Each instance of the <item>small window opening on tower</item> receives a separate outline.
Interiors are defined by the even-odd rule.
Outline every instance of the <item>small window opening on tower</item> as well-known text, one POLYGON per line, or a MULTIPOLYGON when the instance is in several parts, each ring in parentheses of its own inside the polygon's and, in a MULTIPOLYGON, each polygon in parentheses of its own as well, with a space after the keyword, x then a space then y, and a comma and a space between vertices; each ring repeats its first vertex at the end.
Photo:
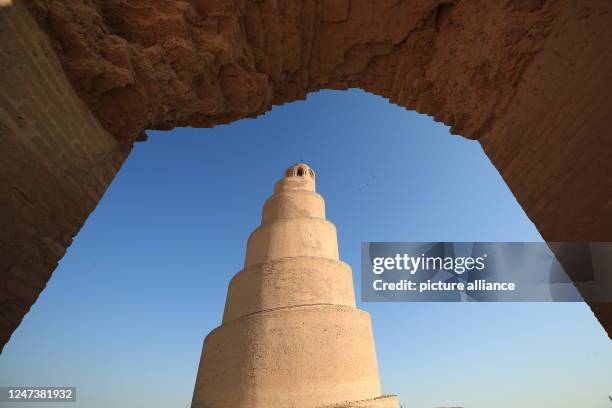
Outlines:
POLYGON ((292 169, 288 169, 290 170, 287 170, 286 175, 286 177, 290 177, 294 176, 294 171, 292 169))
POLYGON ((310 169, 308 169, 308 172, 311 177, 314 178, 314 172, 310 169))
POLYGON ((299 169, 298 167, 297 174, 299 176, 304 176, 304 169, 300 167, 299 169))

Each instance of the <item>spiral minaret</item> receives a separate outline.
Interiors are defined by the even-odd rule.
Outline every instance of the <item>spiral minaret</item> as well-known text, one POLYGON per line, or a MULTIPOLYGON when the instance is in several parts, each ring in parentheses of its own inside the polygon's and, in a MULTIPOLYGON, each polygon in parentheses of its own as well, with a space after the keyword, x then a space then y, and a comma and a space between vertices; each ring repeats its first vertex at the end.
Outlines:
POLYGON ((315 172, 308 166, 301 163, 290 167, 275 187, 274 193, 264 204, 261 224, 248 239, 244 268, 234 276, 229 285, 222 324, 205 338, 191 408, 274 408, 355 407, 398 408, 396 396, 382 396, 381 392, 370 315, 356 307, 350 266, 339 260, 335 226, 325 219, 325 202, 315 190, 315 172))

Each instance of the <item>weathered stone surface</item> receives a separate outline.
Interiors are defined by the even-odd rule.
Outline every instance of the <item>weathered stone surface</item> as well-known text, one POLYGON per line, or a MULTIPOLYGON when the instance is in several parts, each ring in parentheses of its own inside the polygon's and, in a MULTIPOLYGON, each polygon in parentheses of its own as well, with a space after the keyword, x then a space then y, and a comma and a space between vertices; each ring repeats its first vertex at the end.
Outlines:
MULTIPOLYGON (((3 178, 1 202, 12 203, 0 216, 9 229, 2 237, 0 266, 3 276, 1 341, 8 337, 32 302, 32 294, 39 290, 134 142, 145 138, 145 129, 169 129, 175 126, 208 127, 263 113, 275 105, 305 98, 310 91, 356 87, 384 96, 395 104, 430 115, 452 127, 452 133, 479 140, 526 212, 547 240, 612 240, 612 141, 609 130, 612 88, 612 16, 608 0, 443 0, 284 0, 182 0, 76 0, 64 2, 47 0, 0 1, 2 67, 3 113, 0 130, 15 137, 1 138, 3 178), (74 99, 56 59, 78 94, 106 131, 95 122, 71 123, 71 116, 92 118, 84 104, 74 99), (27 123, 44 137, 44 143, 24 136, 27 123), (30 290, 12 281, 13 274, 31 278, 30 290), (22 1, 46 34, 36 28, 22 1), (44 200, 54 211, 35 206, 44 200), (72 184, 74 174, 81 174, 82 180, 72 184), (69 210, 57 213, 67 203, 69 210)), ((612 304, 594 305, 592 308, 612 336, 612 304)))
POLYGON ((44 0, 27 0, 30 9, 51 38, 70 79, 104 126, 121 140, 134 140, 144 129, 167 129, 176 126, 211 126, 247 116, 256 116, 279 104, 305 97, 307 92, 325 88, 343 89, 355 86, 382 95, 399 104, 438 117, 454 127, 454 131, 468 137, 477 138, 489 129, 494 118, 501 115, 513 96, 520 77, 555 26, 562 4, 539 1, 508 1, 504 2, 429 0, 403 1, 330 0, 322 1, 201 1, 117 0, 60 2, 44 0))

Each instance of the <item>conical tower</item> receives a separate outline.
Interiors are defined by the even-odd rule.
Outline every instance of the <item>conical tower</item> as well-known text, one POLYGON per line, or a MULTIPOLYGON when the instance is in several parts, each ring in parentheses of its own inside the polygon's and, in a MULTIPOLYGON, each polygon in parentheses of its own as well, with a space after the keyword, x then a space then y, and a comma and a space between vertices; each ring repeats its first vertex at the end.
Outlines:
POLYGON ((368 313, 356 308, 351 267, 339 260, 335 226, 325 219, 324 199, 315 190, 315 172, 306 164, 297 164, 287 169, 283 178, 276 184, 274 193, 264 204, 261 224, 248 239, 244 268, 234 276, 229 285, 222 325, 212 331, 205 339, 191 408, 247 408, 377 407, 398 407, 397 396, 381 396, 381 392, 370 317, 368 313))

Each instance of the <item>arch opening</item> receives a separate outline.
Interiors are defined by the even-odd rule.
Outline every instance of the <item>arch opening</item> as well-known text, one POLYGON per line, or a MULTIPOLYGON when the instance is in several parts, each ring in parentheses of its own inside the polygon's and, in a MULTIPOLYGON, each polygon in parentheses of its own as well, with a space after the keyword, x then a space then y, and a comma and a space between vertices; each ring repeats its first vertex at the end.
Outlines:
MULTIPOLYGON (((203 320, 201 310, 207 309, 218 317, 223 303, 211 301, 224 291, 230 275, 237 270, 220 266, 233 263, 238 269, 240 262, 215 261, 211 257, 222 258, 226 248, 239 248, 257 215, 263 197, 271 191, 271 183, 287 164, 300 159, 312 164, 320 176, 318 182, 328 204, 328 217, 336 223, 342 242, 354 237, 343 252, 355 262, 357 254, 347 255, 347 247, 359 248, 359 238, 365 234, 383 234, 392 225, 396 237, 404 237, 407 231, 423 230, 424 224, 405 223, 407 218, 431 220, 437 218, 438 228, 450 228, 460 217, 464 224, 455 231, 472 231, 475 235, 462 237, 467 240, 478 238, 473 216, 459 216, 461 210, 483 217, 487 207, 501 212, 503 203, 521 212, 507 190, 501 203, 474 208, 474 196, 486 178, 471 179, 486 170, 504 190, 503 184, 476 142, 449 136, 446 129, 425 117, 387 106, 378 98, 359 92, 337 94, 325 104, 321 99, 331 93, 312 95, 316 99, 300 106, 318 105, 321 116, 342 101, 354 100, 357 107, 374 98, 375 102, 362 108, 371 112, 381 105, 398 116, 384 116, 400 130, 393 135, 387 132, 375 138, 369 136, 379 127, 372 118, 355 123, 355 112, 349 110, 343 117, 334 111, 318 121, 309 120, 315 115, 303 115, 313 126, 293 136, 300 140, 309 134, 318 141, 311 150, 303 151, 292 139, 275 136, 287 132, 267 128, 270 121, 291 107, 280 108, 258 121, 244 121, 211 130, 176 129, 176 134, 154 134, 149 142, 138 145, 106 197, 77 240, 90 239, 96 249, 104 242, 109 253, 124 254, 110 264, 105 262, 98 269, 110 271, 105 275, 89 274, 110 291, 116 279, 127 279, 125 290, 115 292, 113 303, 121 313, 108 313, 106 322, 97 322, 101 334, 113 335, 113 327, 118 324, 127 338, 135 338, 141 322, 156 311, 159 321, 146 327, 154 332, 143 353, 152 368, 151 355, 161 355, 167 347, 167 329, 187 333, 191 340, 183 349, 193 354, 195 366, 202 334, 218 323, 216 317, 195 328, 191 322, 203 320), (177 254, 179 269, 190 274, 193 280, 175 279, 177 265, 169 265, 163 260, 170 253, 177 254), (168 213, 168 196, 194 197, 194 190, 201 191, 199 199, 182 199, 179 210, 168 213), (159 305, 158 298, 169 292, 180 293, 188 308, 171 302, 159 305), (425 135, 407 135, 404 129, 422 129, 423 122, 437 132, 425 135), (456 171, 448 173, 439 169, 434 176, 435 166, 454 160, 456 171), (245 134, 258 135, 237 154, 235 149, 245 134), (328 134, 316 135, 321 123, 330 124, 331 114, 338 125, 329 124, 328 134), (462 180, 474 191, 462 193, 452 187, 462 180), (262 144, 276 147, 263 157, 255 153, 262 144), (138 313, 124 310, 134 301, 135 292, 140 302, 138 313), (321 146, 326 146, 335 153, 312 158, 321 146), (118 234, 96 234, 87 228, 109 228, 118 234), (389 190, 396 194, 382 207, 367 207, 382 202, 389 190), (361 134, 337 132, 351 123, 361 134), (397 186, 417 188, 396 198, 397 186), (463 172, 476 156, 485 163, 463 172), (207 241, 207 245, 184 244, 195 238, 207 241), (245 225, 244 234, 229 227, 229 218, 232 225, 245 225), (145 297, 140 289, 144 280, 151 291, 145 297), (252 184, 261 179, 261 193, 255 191, 252 184), (246 200, 250 195, 257 196, 251 209, 246 200), (168 214, 166 220, 152 215, 163 211, 168 214), (243 168, 250 168, 250 178, 244 178, 243 168), (349 177, 337 169, 352 169, 349 177), (117 315, 126 317, 118 322, 110 318, 117 315), (449 208, 449 196, 454 196, 454 206, 449 208), (204 230, 221 232, 217 234, 200 234, 204 230), (386 161, 367 160, 381 155, 386 161), (421 204, 413 197, 428 197, 421 204), (288 158, 275 152, 290 152, 288 158), (129 256, 120 249, 130 247, 129 256), (127 207, 133 209, 118 218, 127 207), (210 257, 202 260, 202 250, 210 257), (409 116, 414 122, 402 121, 409 116), (446 187, 429 189, 438 184, 446 187), (333 146, 327 143, 335 136, 333 146), (143 267, 143 258, 150 258, 143 267), (384 163, 388 167, 375 169, 384 163), (375 195, 381 200, 369 200, 375 195), (355 167, 355 162, 366 163, 355 167)), ((396 329, 402 326, 388 325, 385 337, 376 337, 379 350, 397 350, 408 342, 407 336, 436 337, 423 327, 420 333, 396 329)), ((528 310, 522 309, 524 313, 495 312, 508 318, 499 320, 499 335, 510 338, 510 328, 518 327, 528 310)), ((506 211, 502 214, 492 212, 482 221, 492 235, 505 215, 508 224, 518 224, 506 211)), ((374 319, 384 325, 402 316, 427 315, 423 307, 418 313, 378 314, 374 319)), ((456 338, 472 338, 474 329, 462 331, 459 325, 448 327, 456 338)), ((395 354, 382 351, 381 362, 383 376, 395 354)), ((433 331, 437 320, 448 320, 449 306, 429 322, 433 331)), ((454 320, 472 321, 478 313, 473 307, 471 313, 459 316, 454 320)), ((80 264, 67 257, 66 262, 71 262, 76 285, 80 264)), ((182 361, 178 373, 196 369, 182 361)), ((537 310, 541 318, 551 317, 542 308, 537 310)), ((92 254, 77 246, 75 253, 92 254)), ((462 239, 449 232, 448 239, 462 239)), ((487 330, 485 336, 493 336, 494 330, 487 330)), ((407 239, 424 239, 415 234, 407 239)), ((93 335, 84 344, 93 344, 93 335)), ((424 322, 413 320, 415 327, 424 322)), ((92 308, 91 300, 83 307, 92 308)), ((392 386, 388 377, 382 381, 392 386)), ((439 345, 434 337, 432 347, 439 345)), ((90 284, 81 289, 96 287, 90 284)), ((478 348, 478 353, 489 352, 478 348)))
MULTIPOLYGON (((474 2, 411 2, 397 9, 394 0, 375 8, 344 1, 323 1, 316 9, 296 8, 292 1, 270 10, 267 5, 167 2, 163 8, 146 6, 137 10, 122 3, 104 2, 101 8, 86 2, 14 1, 0 8, 2 54, 11 58, 0 78, 7 97, 0 105, 3 157, 1 205, 5 228, 1 266, 6 275, 6 298, 0 343, 4 344, 45 285, 55 266, 127 157, 134 141, 146 139, 144 129, 169 129, 175 126, 209 127, 259 115, 278 105, 298 100, 317 90, 358 88, 388 98, 392 103, 426 114, 451 126, 451 132, 479 141, 521 205, 547 240, 612 240, 611 186, 606 177, 612 173, 612 147, 605 137, 612 112, 609 104, 602 104, 612 92, 612 78, 597 73, 612 72, 612 56, 603 52, 612 27, 604 4, 586 1, 592 12, 583 14, 579 4, 566 1, 537 3, 516 1, 481 4, 474 2), (160 25, 142 23, 159 20, 173 29, 159 30, 160 25)), ((592 309, 609 333, 612 326, 612 304, 591 304, 592 309)))

